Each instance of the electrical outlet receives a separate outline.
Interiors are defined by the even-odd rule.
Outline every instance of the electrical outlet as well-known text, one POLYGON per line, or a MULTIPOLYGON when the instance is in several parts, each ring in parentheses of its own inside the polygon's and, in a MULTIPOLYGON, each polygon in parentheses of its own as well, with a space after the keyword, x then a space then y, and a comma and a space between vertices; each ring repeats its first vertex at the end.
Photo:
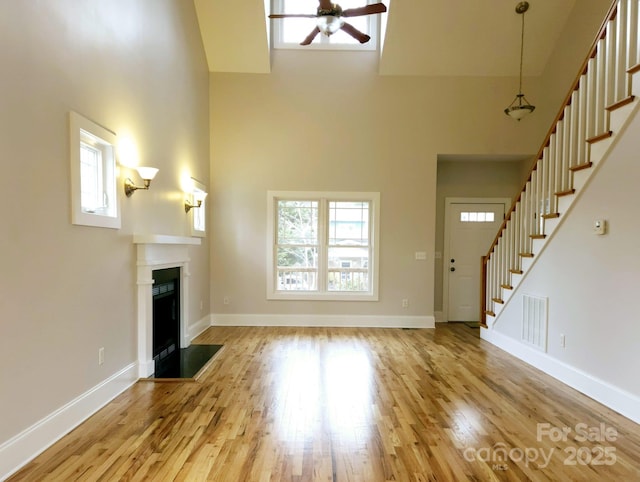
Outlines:
POLYGON ((104 347, 100 347, 98 351, 98 364, 100 365, 104 364, 105 356, 105 354, 104 347))
POLYGON ((560 345, 563 349, 564 348, 566 347, 566 343, 565 336, 566 335, 562 334, 560 336, 560 345))
POLYGON ((230 304, 230 300, 229 296, 224 296, 223 300, 223 304, 225 305, 229 305, 230 304))
POLYGON ((402 308, 408 308, 409 304, 409 300, 407 299, 403 299, 402 302, 402 308))

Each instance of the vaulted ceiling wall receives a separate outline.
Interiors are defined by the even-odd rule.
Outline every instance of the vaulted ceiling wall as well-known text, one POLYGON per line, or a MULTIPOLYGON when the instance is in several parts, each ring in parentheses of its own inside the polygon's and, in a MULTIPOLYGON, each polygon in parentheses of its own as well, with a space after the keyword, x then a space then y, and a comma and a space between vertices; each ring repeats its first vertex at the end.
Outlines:
MULTIPOLYGON (((390 10, 383 16, 386 30, 378 72, 385 75, 466 76, 517 76, 519 68, 521 17, 515 13, 516 0, 494 0, 487 2, 472 0, 384 0, 390 10)), ((269 22, 280 21, 266 18, 271 10, 268 0, 248 0, 237 2, 218 0, 194 0, 210 70, 216 72, 266 73, 270 71, 269 38, 269 22)), ((530 0, 531 6, 525 17, 525 52, 524 75, 537 76, 542 73, 571 12, 577 0, 530 0)), ((609 4, 608 0, 598 0, 603 4, 609 4)))

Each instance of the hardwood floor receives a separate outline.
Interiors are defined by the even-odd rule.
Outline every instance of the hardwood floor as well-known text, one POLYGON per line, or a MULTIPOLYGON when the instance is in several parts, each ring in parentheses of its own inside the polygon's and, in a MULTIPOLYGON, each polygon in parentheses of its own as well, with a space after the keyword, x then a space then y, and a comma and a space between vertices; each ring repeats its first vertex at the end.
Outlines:
POLYGON ((186 481, 371 481, 599 480, 640 481, 640 426, 478 339, 478 330, 457 323, 430 330, 377 329, 213 327, 195 341, 225 345, 196 383, 138 383, 22 469, 10 480, 101 481, 121 480, 186 481))

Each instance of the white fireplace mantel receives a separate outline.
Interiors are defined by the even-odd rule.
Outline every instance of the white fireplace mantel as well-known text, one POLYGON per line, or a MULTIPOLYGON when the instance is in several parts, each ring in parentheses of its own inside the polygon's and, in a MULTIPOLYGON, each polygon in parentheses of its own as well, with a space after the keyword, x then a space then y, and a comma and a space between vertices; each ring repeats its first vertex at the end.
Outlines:
POLYGON ((201 245, 201 239, 196 237, 192 237, 152 234, 137 234, 133 236, 133 244, 172 244, 195 245, 201 245))
POLYGON ((138 291, 137 295, 138 343, 139 378, 146 378, 153 374, 155 369, 153 358, 153 301, 152 296, 153 270, 178 267, 181 273, 180 280, 180 348, 187 348, 191 343, 188 335, 189 277, 189 246, 201 245, 201 238, 165 235, 145 235, 133 235, 133 242, 137 247, 137 279, 138 291))

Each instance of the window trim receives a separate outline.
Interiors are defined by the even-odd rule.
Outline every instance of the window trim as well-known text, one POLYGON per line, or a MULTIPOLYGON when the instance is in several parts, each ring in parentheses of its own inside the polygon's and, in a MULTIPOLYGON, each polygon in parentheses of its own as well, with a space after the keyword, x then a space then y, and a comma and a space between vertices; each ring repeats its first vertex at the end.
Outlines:
POLYGON ((118 176, 116 154, 116 134, 76 113, 71 111, 69 115, 70 137, 70 164, 71 198, 71 224, 116 229, 121 228, 120 194, 117 188, 117 180, 118 176), (108 177, 104 182, 108 187, 114 206, 112 215, 107 213, 83 211, 82 206, 81 153, 81 146, 84 143, 100 150, 102 154, 102 165, 107 165, 108 177))
MULTIPOLYGON (((267 191, 267 225, 266 248, 266 299, 271 300, 356 301, 379 301, 379 235, 380 213, 380 192, 374 192, 277 191, 267 191), (282 199, 297 200, 317 200, 322 202, 337 201, 370 201, 370 253, 369 263, 370 290, 365 292, 350 292, 324 291, 325 287, 318 283, 318 291, 288 291, 276 290, 275 278, 276 274, 275 263, 276 252, 277 214, 277 201, 282 199)), ((328 248, 328 218, 324 218, 322 213, 319 213, 318 235, 319 239, 319 249, 325 252, 325 261, 328 248)), ((319 280, 324 279, 329 270, 328 266, 318 266, 319 280), (321 271, 325 272, 323 276, 319 275, 321 271)))
MULTIPOLYGON (((285 42, 283 39, 283 34, 285 22, 297 20, 293 19, 272 19, 271 29, 272 35, 272 43, 274 49, 289 49, 294 50, 298 49, 313 50, 359 51, 377 51, 380 43, 381 19, 382 14, 375 14, 366 16, 369 25, 369 29, 366 33, 371 37, 370 41, 364 44, 356 42, 352 44, 340 43, 331 43, 327 37, 319 33, 320 43, 315 40, 311 44, 304 46, 299 44, 305 37, 296 42, 285 42)), ((283 0, 272 0, 272 11, 283 12, 284 8, 283 0)), ((365 0, 362 5, 367 5, 375 2, 372 0, 365 0)), ((305 12, 295 12, 298 13, 307 13, 305 12)))

